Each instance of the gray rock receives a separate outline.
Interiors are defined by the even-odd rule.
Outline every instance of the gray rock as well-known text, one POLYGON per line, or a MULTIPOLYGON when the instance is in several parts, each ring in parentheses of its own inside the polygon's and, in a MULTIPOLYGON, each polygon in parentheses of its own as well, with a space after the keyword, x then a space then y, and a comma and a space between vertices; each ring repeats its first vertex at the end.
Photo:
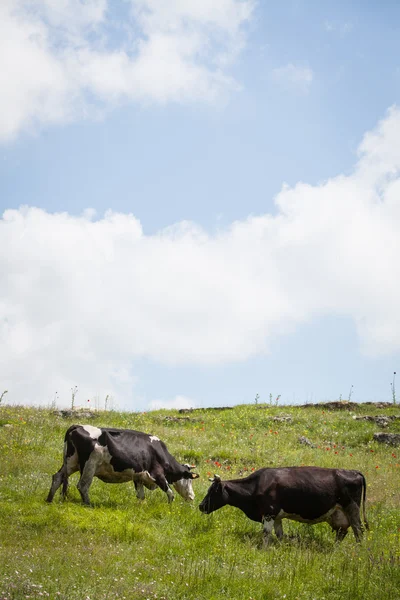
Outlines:
POLYGON ((300 444, 308 446, 314 448, 316 447, 314 443, 311 442, 308 438, 304 436, 300 436, 298 439, 298 440, 300 444))
POLYGON ((354 415, 353 418, 354 420, 367 421, 373 422, 377 424, 379 426, 384 428, 388 426, 391 422, 396 420, 400 418, 400 416, 395 415, 397 416, 392 415, 388 416, 381 415, 373 416, 372 415, 358 416, 354 415))
POLYGON ((400 434, 388 433, 384 432, 374 433, 373 439, 378 442, 393 446, 400 446, 400 434))
POLYGON ((76 418, 80 420, 85 419, 92 419, 97 417, 96 413, 91 411, 81 410, 64 409, 62 410, 57 410, 52 413, 63 418, 76 418))
POLYGON ((273 420, 275 422, 292 422, 292 420, 293 420, 291 416, 276 416, 278 417, 274 417, 273 420))

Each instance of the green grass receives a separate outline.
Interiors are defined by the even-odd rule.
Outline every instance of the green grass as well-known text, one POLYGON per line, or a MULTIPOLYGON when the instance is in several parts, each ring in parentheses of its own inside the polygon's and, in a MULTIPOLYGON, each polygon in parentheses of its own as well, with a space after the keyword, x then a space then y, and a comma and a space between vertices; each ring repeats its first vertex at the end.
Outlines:
MULTIPOLYGON (((82 506, 76 486, 77 476, 72 477, 68 501, 62 502, 57 494, 52 506, 45 503, 52 475, 61 465, 64 432, 73 421, 56 416, 49 410, 0 406, 0 600, 52 598, 68 600, 139 599, 219 599, 224 594, 227 599, 268 599, 361 600, 392 599, 400 597, 400 450, 379 445, 371 440, 378 427, 372 423, 353 420, 349 411, 330 411, 319 408, 277 407, 247 405, 224 411, 204 410, 187 414, 190 420, 166 420, 166 416, 181 417, 175 410, 146 413, 99 412, 90 424, 132 428, 155 434, 165 441, 170 451, 182 462, 196 462, 201 478, 193 483, 196 494, 195 503, 187 504, 178 495, 170 507, 162 491, 146 492, 146 501, 136 500, 133 485, 107 485, 96 479, 91 488, 92 508, 82 506), (262 466, 303 464, 359 469, 365 474, 367 481, 367 514, 371 529, 358 546, 351 532, 340 546, 334 543, 334 535, 326 524, 308 526, 284 520, 285 540, 266 549, 262 547, 261 525, 251 522, 237 509, 226 507, 208 516, 201 514, 197 507, 209 487, 208 477, 217 471, 223 479, 243 476, 262 466), (273 417, 280 414, 291 415, 292 423, 274 423, 273 417), (303 435, 316 444, 316 448, 299 445, 298 438, 303 435)), ((380 410, 360 405, 357 414, 399 414, 395 407, 380 410)), ((390 424, 387 431, 400 432, 398 421, 390 424)))

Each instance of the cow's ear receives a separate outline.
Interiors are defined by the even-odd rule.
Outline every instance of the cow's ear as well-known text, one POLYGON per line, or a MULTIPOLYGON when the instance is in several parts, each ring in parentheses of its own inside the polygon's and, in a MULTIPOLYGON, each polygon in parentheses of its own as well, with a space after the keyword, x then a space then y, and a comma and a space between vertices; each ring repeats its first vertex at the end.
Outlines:
POLYGON ((221 481, 221 477, 219 475, 215 474, 214 474, 214 479, 212 480, 217 481, 221 482, 219 481, 221 481))
POLYGON ((192 479, 196 479, 200 477, 200 475, 196 473, 192 473, 190 474, 192 479))

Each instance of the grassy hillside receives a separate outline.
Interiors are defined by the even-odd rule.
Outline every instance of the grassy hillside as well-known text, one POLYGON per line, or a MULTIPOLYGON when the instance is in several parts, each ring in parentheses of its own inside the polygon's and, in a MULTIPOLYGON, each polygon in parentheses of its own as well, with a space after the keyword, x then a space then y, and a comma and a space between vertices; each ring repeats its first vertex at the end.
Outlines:
MULTIPOLYGON (((257 599, 272 598, 330 600, 395 599, 400 595, 400 450, 372 442, 373 433, 381 429, 374 423, 354 420, 354 412, 316 407, 278 407, 247 405, 228 410, 198 410, 185 414, 172 411, 136 413, 98 412, 90 424, 132 428, 159 435, 179 461, 196 463, 201 477, 193 483, 196 494, 195 503, 187 504, 178 496, 170 507, 162 491, 146 492, 146 501, 137 501, 132 484, 108 485, 96 479, 91 488, 92 508, 83 507, 76 487, 77 475, 72 476, 68 502, 63 503, 57 494, 52 506, 45 503, 52 475, 61 465, 64 433, 69 425, 86 419, 66 419, 47 410, 0 406, 0 599, 53 598, 68 600, 137 599, 220 599, 257 599), (251 522, 237 509, 226 507, 208 516, 200 513, 197 506, 209 487, 208 477, 217 471, 223 478, 239 477, 260 467, 302 464, 359 469, 365 474, 367 481, 367 514, 372 528, 361 545, 356 544, 351 532, 340 546, 334 544, 334 535, 326 524, 310 526, 284 521, 285 541, 263 550, 261 525, 251 522), (305 436, 315 444, 315 448, 300 444, 299 436, 305 436), (291 421, 274 421, 275 416, 290 415, 291 421)), ((381 409, 361 405, 355 409, 357 414, 400 414, 396 407, 381 409)), ((393 421, 386 430, 400 433, 400 421, 393 421)))

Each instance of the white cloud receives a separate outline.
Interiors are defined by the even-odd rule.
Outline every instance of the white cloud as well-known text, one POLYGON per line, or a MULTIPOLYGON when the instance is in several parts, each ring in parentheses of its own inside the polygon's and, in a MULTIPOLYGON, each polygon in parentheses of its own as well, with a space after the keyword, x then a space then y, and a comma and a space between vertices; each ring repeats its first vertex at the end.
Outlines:
POLYGON ((197 403, 190 398, 180 395, 179 395, 171 400, 154 400, 149 403, 149 410, 170 409, 176 409, 193 408, 197 407, 197 403))
POLYGON ((302 182, 291 188, 285 185, 276 198, 277 216, 265 215, 233 223, 230 228, 211 236, 192 223, 182 222, 147 237, 134 215, 109 213, 96 222, 91 210, 76 218, 65 213, 50 214, 36 208, 5 211, 0 226, 0 384, 9 391, 9 400, 50 402, 56 389, 62 399, 76 383, 82 398, 111 394, 121 404, 132 395, 135 359, 143 357, 162 363, 212 365, 242 360, 268 350, 277 337, 318 316, 334 314, 354 319, 363 351, 376 356, 400 351, 400 282, 397 276, 400 250, 400 110, 393 108, 374 130, 365 135, 359 148, 359 157, 351 176, 337 176, 314 187, 302 182))
POLYGON ((12 139, 22 130, 44 124, 65 122, 90 115, 96 116, 122 102, 214 102, 238 86, 225 70, 244 45, 243 25, 251 17, 253 0, 220 0, 217 6, 209 0, 168 0, 128 0, 128 15, 118 15, 115 5, 103 0, 2 0, 0 5, 0 141, 12 139))
POLYGON ((296 66, 290 63, 285 66, 274 69, 272 73, 274 80, 281 85, 288 88, 305 93, 308 92, 313 80, 313 72, 310 67, 300 66, 296 66))

